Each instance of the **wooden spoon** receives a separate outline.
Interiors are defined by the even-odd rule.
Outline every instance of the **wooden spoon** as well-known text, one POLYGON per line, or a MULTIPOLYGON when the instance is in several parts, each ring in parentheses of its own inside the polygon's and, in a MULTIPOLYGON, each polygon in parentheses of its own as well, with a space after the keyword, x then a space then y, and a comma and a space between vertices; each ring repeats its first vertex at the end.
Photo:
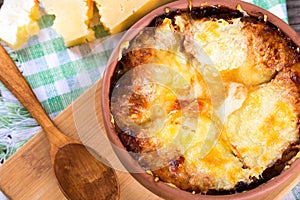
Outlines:
POLYGON ((88 200, 97 199, 119 199, 120 190, 116 174, 114 170, 103 163, 103 162, 108 163, 100 156, 95 154, 91 149, 87 149, 82 143, 65 135, 56 127, 47 114, 36 97, 29 85, 7 53, 4 48, 0 45, 0 80, 25 107, 41 126, 46 134, 50 143, 50 153, 51 163, 60 186, 61 190, 68 199, 88 200))

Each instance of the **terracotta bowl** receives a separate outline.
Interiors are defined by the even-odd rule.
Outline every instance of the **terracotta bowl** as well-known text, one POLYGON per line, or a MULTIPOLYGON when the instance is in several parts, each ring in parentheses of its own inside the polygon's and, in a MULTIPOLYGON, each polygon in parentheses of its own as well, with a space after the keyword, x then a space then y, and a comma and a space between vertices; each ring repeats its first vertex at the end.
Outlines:
MULTIPOLYGON (((156 182, 152 176, 144 172, 144 171, 134 159, 129 155, 118 137, 113 125, 111 122, 110 101, 109 96, 112 77, 118 60, 120 45, 125 41, 129 41, 135 37, 136 35, 142 28, 147 27, 154 18, 164 13, 166 8, 170 8, 170 10, 183 9, 188 9, 188 0, 180 0, 161 7, 153 11, 145 16, 132 26, 120 41, 118 47, 113 51, 103 78, 102 97, 102 109, 105 127, 107 132, 107 134, 117 155, 123 164, 128 170, 130 172, 134 171, 140 173, 130 173, 138 182, 157 195, 166 199, 203 199, 207 200, 212 199, 257 199, 273 199, 274 195, 284 194, 286 185, 293 182, 296 183, 295 177, 300 173, 300 159, 296 160, 291 166, 291 167, 269 181, 253 189, 240 193, 225 195, 209 195, 193 194, 170 186, 160 181, 156 182)), ((273 14, 257 6, 244 2, 236 0, 193 0, 193 6, 197 7, 204 3, 208 5, 222 5, 229 8, 236 9, 237 5, 241 5, 242 9, 246 11, 249 15, 256 16, 260 16, 267 15, 267 20, 283 31, 296 45, 300 47, 300 37, 289 25, 273 14)))

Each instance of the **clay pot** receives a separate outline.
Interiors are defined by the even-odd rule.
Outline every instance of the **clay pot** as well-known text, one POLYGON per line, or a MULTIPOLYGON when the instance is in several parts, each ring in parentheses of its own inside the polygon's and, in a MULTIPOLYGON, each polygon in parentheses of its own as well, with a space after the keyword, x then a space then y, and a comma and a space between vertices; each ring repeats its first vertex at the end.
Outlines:
MULTIPOLYGON (((288 184, 295 183, 300 180, 297 176, 300 172, 300 159, 296 160, 291 166, 291 167, 269 181, 253 189, 240 193, 225 195, 206 195, 194 194, 170 186, 160 181, 156 182, 152 176, 144 172, 144 171, 134 159, 129 155, 118 137, 114 127, 111 121, 110 102, 109 97, 112 77, 118 60, 120 45, 125 41, 130 41, 142 28, 147 27, 154 18, 164 13, 166 8, 170 8, 170 10, 182 9, 184 10, 188 8, 188 0, 181 0, 166 5, 159 8, 146 15, 131 27, 121 40, 117 48, 113 51, 103 78, 102 93, 102 110, 104 122, 107 134, 117 155, 125 167, 130 171, 138 172, 140 173, 130 173, 138 182, 157 195, 166 199, 201 199, 205 200, 220 199, 228 199, 226 200, 239 199, 247 200, 252 199, 272 199, 277 195, 287 192, 285 188, 288 184)), ((197 7, 204 3, 207 5, 222 5, 229 8, 236 9, 239 4, 245 12, 253 16, 267 16, 267 20, 279 28, 298 46, 300 46, 300 37, 289 25, 273 14, 257 6, 244 2, 236 0, 193 0, 193 6, 197 7)))

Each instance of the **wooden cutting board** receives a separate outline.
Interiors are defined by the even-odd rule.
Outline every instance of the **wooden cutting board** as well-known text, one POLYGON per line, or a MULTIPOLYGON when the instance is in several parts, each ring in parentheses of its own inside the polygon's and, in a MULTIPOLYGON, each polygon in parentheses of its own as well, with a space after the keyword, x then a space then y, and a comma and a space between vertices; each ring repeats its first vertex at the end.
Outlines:
MULTIPOLYGON (((124 169, 113 151, 105 133, 101 112, 101 102, 100 97, 101 81, 99 81, 58 116, 54 120, 60 129, 66 134, 72 137, 79 139, 85 144, 91 147, 97 152, 108 160, 117 171, 121 189, 121 200, 155 200, 162 199, 149 191, 140 184, 124 169)), ((58 186, 53 172, 51 167, 49 153, 49 144, 47 139, 41 130, 0 167, 0 188, 10 199, 21 200, 56 200, 65 199, 58 186)), ((268 200, 280 199, 300 181, 300 176, 295 172, 282 187, 281 189, 271 192, 262 198, 268 200)))
MULTIPOLYGON (((100 82, 91 88, 58 116, 54 120, 57 125, 65 134, 81 140, 85 144, 91 147, 108 160, 117 171, 118 176, 121 188, 121 199, 128 200, 160 199, 137 182, 122 166, 112 149, 106 137, 102 120, 101 111, 100 90, 101 84, 100 82)), ((49 154, 49 144, 47 139, 41 130, 0 167, 0 188, 10 199, 23 200, 49 200, 54 199, 56 200, 65 199, 58 186, 53 172, 51 166, 49 154)))

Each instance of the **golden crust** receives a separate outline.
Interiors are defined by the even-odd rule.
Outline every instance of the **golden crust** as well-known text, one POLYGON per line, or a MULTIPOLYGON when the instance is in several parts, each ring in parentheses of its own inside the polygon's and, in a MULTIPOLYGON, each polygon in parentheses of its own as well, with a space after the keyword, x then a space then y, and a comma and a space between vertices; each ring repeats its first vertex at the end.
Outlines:
POLYGON ((268 26, 262 22, 250 23, 252 22, 243 22, 244 25, 242 31, 247 38, 248 42, 247 64, 242 67, 235 72, 230 72, 235 81, 241 82, 247 85, 252 85, 259 84, 270 81, 276 73, 284 68, 289 67, 297 62, 297 55, 294 50, 290 48, 289 44, 289 40, 283 36, 280 32, 273 27, 268 26))
POLYGON ((263 70, 271 69, 273 70, 280 71, 284 68, 289 67, 294 64, 297 60, 297 54, 295 54, 293 49, 290 48, 289 44, 289 40, 283 36, 280 32, 273 27, 268 26, 262 22, 253 23, 249 22, 244 22, 243 33, 248 37, 249 45, 249 51, 250 57, 254 59, 254 65, 259 68, 263 70))
MULTIPOLYGON (((170 183, 184 190, 210 194, 237 191, 254 187, 280 173, 283 167, 275 167, 279 161, 286 163, 294 156, 286 152, 299 152, 299 138, 300 92, 300 69, 298 65, 293 66, 298 60, 297 52, 290 46, 290 41, 278 30, 266 23, 247 19, 231 19, 226 22, 219 19, 199 19, 196 23, 183 14, 182 19, 179 14, 175 17, 178 21, 160 19, 162 23, 154 30, 147 30, 139 34, 131 43, 130 47, 125 51, 119 64, 132 72, 123 76, 128 78, 118 83, 117 92, 112 94, 111 103, 111 109, 117 131, 122 142, 128 151, 135 152, 134 156, 146 170, 151 170, 154 176, 165 182, 170 183), (198 41, 207 41, 202 32, 192 27, 196 24, 200 27, 199 23, 208 23, 213 20, 213 25, 206 24, 214 33, 219 42, 218 22, 222 26, 238 35, 246 41, 245 59, 238 67, 228 68, 217 67, 224 82, 224 96, 218 94, 218 99, 222 104, 214 104, 212 87, 207 86, 209 80, 203 78, 204 71, 211 63, 203 63, 195 46, 191 45, 192 37, 197 35, 205 38, 198 41), (229 106, 230 112, 225 112, 224 120, 219 112, 223 109, 222 105, 229 106), (234 31, 230 29, 233 23, 234 31), (241 28, 241 33, 235 30, 241 28), (275 172, 269 172, 281 168, 275 172)), ((240 43, 236 40, 237 46, 232 45, 224 48, 239 48, 240 43)), ((209 51, 211 47, 207 46, 204 50, 209 51)))

